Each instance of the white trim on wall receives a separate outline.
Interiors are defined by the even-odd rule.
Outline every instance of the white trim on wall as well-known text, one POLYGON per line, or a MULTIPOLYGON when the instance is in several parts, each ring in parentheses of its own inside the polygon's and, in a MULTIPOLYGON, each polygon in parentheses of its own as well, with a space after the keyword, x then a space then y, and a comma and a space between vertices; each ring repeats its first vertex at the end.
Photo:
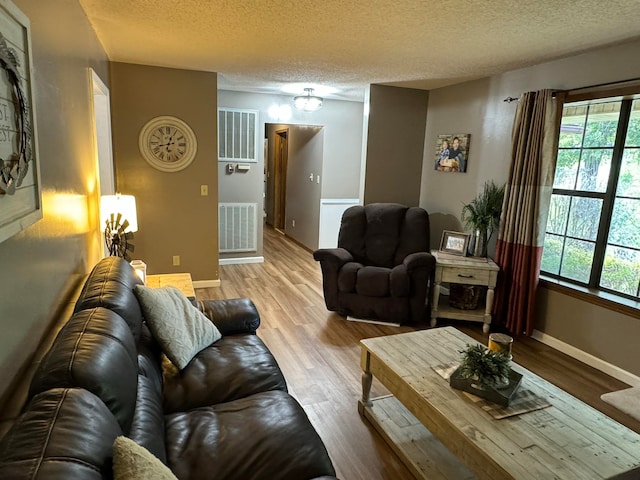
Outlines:
POLYGON ((547 334, 538 330, 534 330, 531 337, 572 357, 631 386, 640 386, 640 377, 635 375, 605 361, 547 334))
POLYGON ((219 258, 219 265, 241 264, 258 263, 264 263, 264 256, 257 256, 255 257, 248 257, 226 258, 219 258))

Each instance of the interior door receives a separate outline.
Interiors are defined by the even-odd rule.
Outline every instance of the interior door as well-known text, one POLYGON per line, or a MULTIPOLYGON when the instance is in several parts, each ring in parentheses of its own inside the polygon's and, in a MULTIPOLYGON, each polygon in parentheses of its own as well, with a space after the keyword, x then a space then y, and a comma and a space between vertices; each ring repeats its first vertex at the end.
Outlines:
POLYGON ((275 228, 284 230, 286 218, 286 182, 288 155, 288 129, 276 131, 274 149, 274 226, 275 228))

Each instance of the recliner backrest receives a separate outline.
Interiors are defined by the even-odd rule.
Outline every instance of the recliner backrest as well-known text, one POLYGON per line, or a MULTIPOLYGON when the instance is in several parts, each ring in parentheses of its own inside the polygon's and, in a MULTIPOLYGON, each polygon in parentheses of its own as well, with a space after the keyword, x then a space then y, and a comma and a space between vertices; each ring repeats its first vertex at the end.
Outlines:
POLYGON ((419 207, 409 207, 395 203, 373 203, 363 206, 354 206, 349 208, 344 212, 339 233, 338 246, 347 250, 353 255, 355 261, 367 265, 372 265, 391 268, 401 263, 408 254, 429 250, 429 218, 427 212, 419 207))

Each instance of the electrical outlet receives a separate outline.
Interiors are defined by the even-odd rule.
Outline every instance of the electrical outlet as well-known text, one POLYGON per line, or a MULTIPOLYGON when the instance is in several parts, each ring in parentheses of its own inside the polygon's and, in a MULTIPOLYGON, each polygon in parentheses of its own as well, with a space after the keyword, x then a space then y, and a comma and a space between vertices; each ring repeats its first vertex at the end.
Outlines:
POLYGON ((206 185, 201 185, 201 187, 200 192, 201 196, 208 196, 208 185, 204 184, 206 185))
POLYGON ((180 264, 180 256, 178 255, 174 255, 172 260, 173 262, 173 266, 179 266, 180 264))
POLYGON ((293 219, 292 222, 292 227, 295 228, 296 224, 295 219, 293 219))

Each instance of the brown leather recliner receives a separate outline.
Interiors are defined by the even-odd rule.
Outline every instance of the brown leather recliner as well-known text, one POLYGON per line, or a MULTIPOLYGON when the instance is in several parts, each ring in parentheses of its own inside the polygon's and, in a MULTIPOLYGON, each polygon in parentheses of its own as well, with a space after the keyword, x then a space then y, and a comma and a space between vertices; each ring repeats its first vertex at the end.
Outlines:
POLYGON ((315 260, 319 261, 322 269, 324 298, 327 308, 344 316, 397 323, 418 322, 426 319, 427 304, 435 266, 435 258, 430 254, 429 241, 430 235, 428 214, 424 209, 393 203, 375 203, 364 206, 349 207, 342 216, 337 248, 316 250, 313 254, 315 260))

